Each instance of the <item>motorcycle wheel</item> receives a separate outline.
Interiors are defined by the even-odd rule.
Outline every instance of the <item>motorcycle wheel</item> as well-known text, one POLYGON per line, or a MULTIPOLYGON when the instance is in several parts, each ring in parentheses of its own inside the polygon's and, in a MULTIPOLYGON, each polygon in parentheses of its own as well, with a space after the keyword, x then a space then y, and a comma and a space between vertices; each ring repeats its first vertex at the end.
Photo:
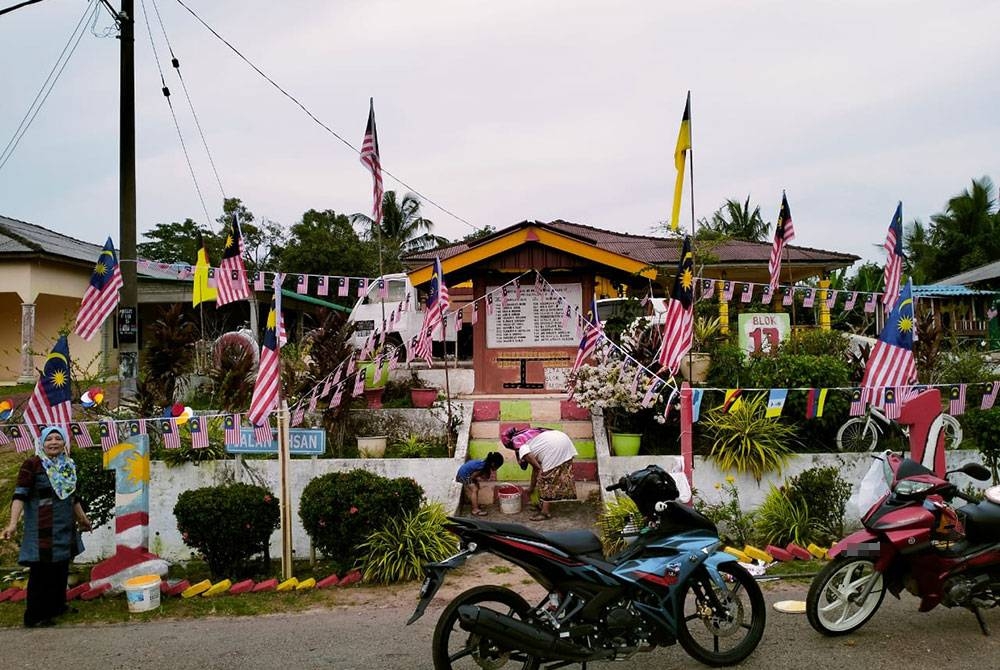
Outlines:
POLYGON ((945 438, 945 443, 944 447, 949 450, 958 448, 962 441, 963 437, 963 431, 961 425, 957 419, 951 415, 947 414, 942 414, 943 426, 943 430, 945 438))
POLYGON ((869 427, 866 421, 858 417, 854 417, 845 422, 839 429, 836 436, 836 444, 839 451, 858 452, 871 451, 875 449, 878 441, 878 435, 874 428, 869 427))
POLYGON ((809 622, 815 630, 827 636, 837 636, 850 633, 864 625, 875 613, 882 603, 885 593, 882 575, 874 570, 874 562, 866 558, 839 556, 822 569, 812 582, 807 596, 806 611, 809 622), (865 602, 859 605, 852 600, 852 596, 859 594, 873 578, 877 580, 865 602))
POLYGON ((444 609, 435 628, 432 645, 432 653, 435 670, 457 670, 474 668, 536 670, 539 666, 539 659, 525 653, 500 647, 491 639, 465 631, 459 625, 458 608, 464 605, 484 606, 506 615, 523 619, 532 608, 518 593, 506 588, 497 586, 479 586, 461 593, 444 609))
POLYGON ((683 605, 677 632, 678 642, 692 658, 706 665, 715 667, 732 665, 740 662, 752 653, 760 641, 765 627, 766 608, 763 596, 755 579, 744 569, 735 563, 724 563, 717 567, 726 583, 726 588, 721 589, 703 568, 685 586, 680 598, 683 605), (723 605, 724 611, 713 610, 710 593, 723 605))

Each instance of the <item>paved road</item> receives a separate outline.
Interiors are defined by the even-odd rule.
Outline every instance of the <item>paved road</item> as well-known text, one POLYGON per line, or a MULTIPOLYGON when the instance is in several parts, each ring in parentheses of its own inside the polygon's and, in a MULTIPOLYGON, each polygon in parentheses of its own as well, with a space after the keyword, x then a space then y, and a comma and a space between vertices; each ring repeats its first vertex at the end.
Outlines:
MULTIPOLYGON (((403 625, 411 610, 411 601, 376 608, 359 606, 250 618, 210 618, 117 625, 66 626, 43 630, 12 629, 0 631, 0 653, 4 670, 70 667, 76 670, 158 669, 185 670, 274 668, 284 670, 331 668, 337 670, 419 670, 430 667, 429 643, 440 606, 430 608, 424 618, 409 628, 403 625)), ((900 603, 888 595, 880 613, 862 630, 848 638, 827 639, 813 632, 803 615, 780 614, 769 608, 767 628, 761 645, 742 667, 830 670, 857 668, 894 670, 913 666, 961 670, 993 667, 1000 656, 1000 613, 987 611, 987 620, 998 633, 993 637, 982 637, 971 612, 941 609, 927 614, 916 613, 916 600, 906 595, 900 603)), ((618 663, 591 664, 593 670, 683 669, 704 667, 685 656, 676 645, 618 663)), ((767 601, 804 597, 804 586, 782 586, 766 590, 767 601)))

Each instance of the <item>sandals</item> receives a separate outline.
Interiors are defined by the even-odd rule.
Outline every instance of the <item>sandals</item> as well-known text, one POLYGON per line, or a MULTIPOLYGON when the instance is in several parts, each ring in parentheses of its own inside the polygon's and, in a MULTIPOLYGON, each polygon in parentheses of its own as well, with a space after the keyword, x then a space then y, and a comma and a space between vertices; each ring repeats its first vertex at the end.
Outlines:
POLYGON ((539 512, 528 518, 531 521, 537 521, 548 520, 552 518, 550 513, 539 512))
POLYGON ((473 516, 478 516, 483 517, 488 515, 488 512, 484 510, 481 509, 472 511, 473 516))

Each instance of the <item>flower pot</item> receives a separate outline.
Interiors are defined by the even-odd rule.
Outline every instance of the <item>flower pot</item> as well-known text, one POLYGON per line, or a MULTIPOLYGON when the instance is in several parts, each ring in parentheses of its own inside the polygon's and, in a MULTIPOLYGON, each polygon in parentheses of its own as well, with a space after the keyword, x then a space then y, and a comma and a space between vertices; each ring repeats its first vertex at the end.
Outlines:
POLYGON ((412 388, 410 391, 412 405, 416 408, 428 408, 432 406, 437 398, 438 390, 434 388, 412 388))
POLYGON ((378 367, 374 361, 366 361, 358 364, 358 370, 364 374, 365 380, 365 389, 383 388, 388 381, 390 372, 388 364, 384 364, 381 369, 381 373, 376 380, 375 375, 378 367))
POLYGON ((367 437, 357 437, 359 456, 363 458, 380 458, 384 456, 387 438, 386 436, 371 436, 367 437))
POLYGON ((611 446, 613 451, 616 456, 634 456, 638 454, 641 442, 641 434, 627 433, 611 433, 611 446))
POLYGON ((692 353, 682 357, 679 367, 680 372, 686 380, 692 383, 704 383, 707 379, 711 361, 711 355, 707 353, 692 353))
POLYGON ((380 387, 371 389, 367 388, 363 391, 369 409, 381 409, 383 405, 381 401, 384 389, 380 387))

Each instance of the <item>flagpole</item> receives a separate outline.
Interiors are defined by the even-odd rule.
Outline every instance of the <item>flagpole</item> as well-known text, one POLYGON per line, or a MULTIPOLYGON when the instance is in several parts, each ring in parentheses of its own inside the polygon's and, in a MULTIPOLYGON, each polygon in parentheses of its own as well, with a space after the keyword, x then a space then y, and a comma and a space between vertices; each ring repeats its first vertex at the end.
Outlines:
POLYGON ((783 251, 785 254, 785 263, 787 271, 789 284, 789 289, 791 297, 791 317, 792 325, 794 326, 796 319, 796 309, 793 286, 793 282, 790 264, 790 254, 787 245, 783 245, 783 251))
MULTIPOLYGON (((691 223, 691 240, 692 262, 692 268, 694 268, 695 234, 695 202, 693 152, 693 122, 689 114, 688 123, 688 129, 690 144, 689 151, 690 171, 690 201, 691 223)), ((689 376, 693 365, 693 346, 688 351, 688 366, 689 376)), ((683 254, 683 242, 680 249, 683 254)), ((690 90, 688 93, 688 100, 690 100, 690 90)), ((692 311, 695 309, 692 301, 692 311)), ((692 300, 694 295, 692 290, 692 300)))

